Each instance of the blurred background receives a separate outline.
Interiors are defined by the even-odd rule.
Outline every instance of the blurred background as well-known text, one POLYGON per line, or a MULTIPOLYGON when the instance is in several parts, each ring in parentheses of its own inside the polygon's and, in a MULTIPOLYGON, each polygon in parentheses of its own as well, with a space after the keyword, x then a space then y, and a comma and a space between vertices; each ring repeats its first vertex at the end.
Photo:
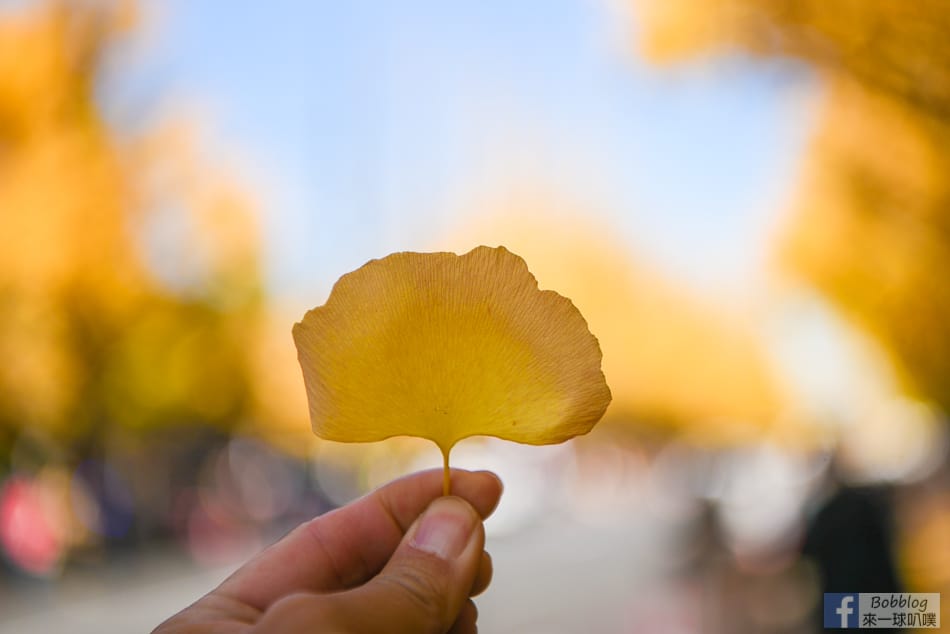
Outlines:
POLYGON ((950 618, 950 477, 947 416, 950 392, 950 11, 941 0, 837 2, 812 0, 560 0, 513 2, 188 2, 184 0, 0 0, 0 632, 145 632, 210 589, 246 557, 299 523, 410 470, 441 464, 433 444, 405 439, 355 446, 319 442, 312 434, 290 329, 308 308, 322 304, 339 275, 395 250, 466 252, 478 244, 504 245, 525 258, 541 284, 573 299, 601 342, 613 403, 593 433, 563 445, 538 448, 472 438, 454 449, 456 466, 497 470, 508 487, 500 509, 487 526, 496 582, 479 601, 481 631, 500 634, 814 632, 824 591, 944 592, 943 622, 950 618))

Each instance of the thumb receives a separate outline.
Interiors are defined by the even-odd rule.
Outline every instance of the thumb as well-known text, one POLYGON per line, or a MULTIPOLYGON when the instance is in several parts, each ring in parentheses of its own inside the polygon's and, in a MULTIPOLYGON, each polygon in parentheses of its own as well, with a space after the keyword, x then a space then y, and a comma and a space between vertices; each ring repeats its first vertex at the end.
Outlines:
POLYGON ((449 631, 466 605, 478 572, 484 547, 484 528, 477 512, 465 501, 457 497, 443 497, 435 500, 410 528, 385 567, 378 575, 362 586, 348 591, 326 595, 312 595, 300 601, 293 611, 298 625, 305 621, 316 631, 358 633, 415 634, 422 633, 443 634, 449 631))
POLYGON ((435 500, 410 529, 383 571, 367 584, 353 592, 362 610, 367 606, 377 606, 375 610, 387 614, 385 632, 445 632, 450 629, 467 601, 479 568, 484 547, 484 528, 478 514, 467 502, 457 497, 444 497, 435 500))

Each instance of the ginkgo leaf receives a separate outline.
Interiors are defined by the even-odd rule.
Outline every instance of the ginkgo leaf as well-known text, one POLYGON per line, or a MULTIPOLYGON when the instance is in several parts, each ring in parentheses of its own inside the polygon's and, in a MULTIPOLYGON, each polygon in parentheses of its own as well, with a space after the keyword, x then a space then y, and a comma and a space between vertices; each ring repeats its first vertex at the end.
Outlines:
POLYGON ((481 434, 529 444, 554 444, 589 431, 602 416, 611 398, 601 367, 601 350, 581 314, 569 300, 552 291, 541 291, 524 261, 504 248, 479 247, 466 254, 400 252, 371 262, 339 279, 325 304, 310 311, 292 329, 304 378, 314 433, 325 439, 346 442, 376 441, 402 434, 432 439, 441 449, 447 466, 449 450, 461 439, 481 434))

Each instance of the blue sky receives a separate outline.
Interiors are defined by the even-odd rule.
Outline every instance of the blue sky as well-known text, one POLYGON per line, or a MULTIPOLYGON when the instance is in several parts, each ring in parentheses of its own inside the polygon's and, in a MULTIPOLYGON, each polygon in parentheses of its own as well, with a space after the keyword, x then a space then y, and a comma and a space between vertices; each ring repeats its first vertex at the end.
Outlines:
POLYGON ((340 274, 394 250, 438 250, 440 237, 462 222, 466 196, 501 191, 522 180, 533 180, 590 208, 636 251, 676 277, 705 291, 741 288, 757 276, 770 231, 790 192, 811 121, 803 98, 812 84, 806 73, 789 65, 726 58, 663 68, 652 67, 635 55, 635 29, 596 0, 441 2, 435 0, 322 2, 209 2, 150 0, 147 14, 154 18, 151 41, 133 59, 135 81, 129 79, 126 94, 155 93, 168 104, 195 103, 213 124, 212 142, 222 154, 240 156, 241 171, 260 189, 267 235, 269 280, 276 296, 293 296, 328 287, 340 274))

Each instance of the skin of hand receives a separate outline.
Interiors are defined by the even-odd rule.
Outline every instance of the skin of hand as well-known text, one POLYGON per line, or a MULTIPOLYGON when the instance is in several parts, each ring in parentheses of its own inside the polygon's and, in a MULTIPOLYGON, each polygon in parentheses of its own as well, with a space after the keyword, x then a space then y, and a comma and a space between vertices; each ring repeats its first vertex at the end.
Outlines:
POLYGON ((213 591, 159 626, 152 634, 383 634, 475 634, 477 613, 472 598, 487 588, 492 576, 491 558, 484 550, 484 521, 499 503, 503 484, 493 473, 451 470, 452 496, 442 497, 442 469, 415 473, 384 486, 354 502, 304 523, 244 565, 213 591))

